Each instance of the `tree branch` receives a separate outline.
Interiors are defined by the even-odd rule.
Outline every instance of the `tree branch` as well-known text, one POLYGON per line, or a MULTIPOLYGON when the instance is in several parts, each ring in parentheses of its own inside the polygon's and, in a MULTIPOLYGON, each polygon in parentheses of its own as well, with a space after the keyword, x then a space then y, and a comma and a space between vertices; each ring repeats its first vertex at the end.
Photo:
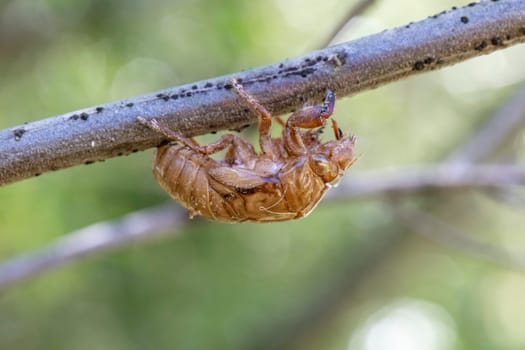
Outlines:
POLYGON ((0 185, 4 185, 50 171, 106 159, 155 146, 161 142, 159 135, 136 123, 136 116, 161 119, 173 128, 191 136, 224 129, 237 129, 254 122, 256 118, 230 89, 229 81, 233 77, 240 79, 248 91, 256 96, 273 114, 281 114, 299 107, 308 99, 320 99, 328 87, 340 97, 350 95, 419 73, 440 68, 525 41, 525 3, 521 0, 491 0, 473 4, 441 13, 416 23, 383 32, 275 64, 246 71, 165 90, 160 92, 66 114, 0 131, 0 185))

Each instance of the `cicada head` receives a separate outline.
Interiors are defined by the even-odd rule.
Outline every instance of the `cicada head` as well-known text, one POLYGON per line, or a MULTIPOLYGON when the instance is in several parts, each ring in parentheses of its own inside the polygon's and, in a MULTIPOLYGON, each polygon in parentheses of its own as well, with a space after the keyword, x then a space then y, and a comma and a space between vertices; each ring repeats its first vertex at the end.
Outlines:
POLYGON ((330 159, 338 164, 340 171, 343 172, 351 166, 355 162, 354 154, 355 140, 355 136, 352 135, 345 138, 339 140, 335 140, 335 145, 331 148, 330 159))
POLYGON ((335 180, 343 174, 345 170, 349 168, 355 160, 354 157, 355 136, 349 136, 347 137, 342 137, 339 139, 330 141, 320 145, 316 151, 310 157, 310 166, 315 173, 322 178, 326 184, 335 180))

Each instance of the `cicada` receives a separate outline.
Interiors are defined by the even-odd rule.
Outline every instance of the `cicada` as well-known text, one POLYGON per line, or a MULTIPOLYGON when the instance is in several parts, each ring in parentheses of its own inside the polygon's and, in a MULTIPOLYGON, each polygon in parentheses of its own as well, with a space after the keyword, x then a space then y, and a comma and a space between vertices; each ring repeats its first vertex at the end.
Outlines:
POLYGON ((232 80, 233 89, 242 102, 257 112, 260 152, 256 151, 251 143, 239 135, 229 134, 222 135, 216 142, 200 146, 197 141, 167 127, 155 119, 147 120, 138 116, 138 122, 163 135, 170 143, 158 147, 153 166, 153 172, 160 185, 175 200, 189 210, 191 218, 198 215, 214 220, 225 222, 274 222, 303 218, 312 211, 330 188, 335 186, 354 161, 355 136, 345 136, 332 118, 333 141, 321 142, 320 132, 333 112, 335 104, 335 94, 328 89, 324 102, 318 105, 306 105, 292 114, 285 122, 279 118, 275 118, 282 127, 281 137, 273 138, 271 134, 272 116, 269 111, 247 92, 239 82, 232 80), (222 150, 227 150, 223 160, 215 160, 211 155, 222 150))

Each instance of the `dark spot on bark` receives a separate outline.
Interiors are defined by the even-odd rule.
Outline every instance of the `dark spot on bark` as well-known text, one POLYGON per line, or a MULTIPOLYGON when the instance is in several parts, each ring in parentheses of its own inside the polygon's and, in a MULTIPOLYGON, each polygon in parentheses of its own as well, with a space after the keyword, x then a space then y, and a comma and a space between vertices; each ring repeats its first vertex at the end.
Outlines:
POLYGON ((424 62, 420 61, 418 61, 414 64, 413 69, 419 71, 424 69, 424 62))
POLYGON ((176 94, 175 94, 171 96, 171 99, 175 100, 179 98, 180 97, 176 94))
POLYGON ((15 141, 19 141, 22 137, 25 134, 26 130, 22 128, 18 128, 13 131, 15 141))
POLYGON ((279 77, 277 75, 273 75, 272 78, 272 79, 276 79, 279 77))
POLYGON ((225 84, 224 87, 225 89, 229 90, 233 88, 233 85, 229 83, 227 84, 225 84))
POLYGON ((283 68, 284 66, 284 64, 282 63, 280 64, 279 64, 278 68, 283 68))
POLYGON ((506 40, 511 40, 512 36, 509 34, 506 35, 506 40))
POLYGON ((522 27, 524 28, 520 28, 522 29, 520 30, 522 35, 525 35, 525 27, 522 27))
POLYGON ((95 109, 97 113, 101 113, 104 109, 103 107, 96 107, 96 109, 95 109))
POLYGON ((243 130, 249 127, 250 125, 251 124, 247 124, 243 125, 240 127, 233 129, 228 129, 231 131, 239 132, 239 133, 243 130))
POLYGON ((180 92, 182 94, 186 92, 186 89, 181 89, 180 92))
POLYGON ((425 57, 424 63, 428 65, 433 63, 435 61, 433 57, 427 57, 426 59, 425 57))
POLYGON ((481 51, 487 47, 488 45, 487 41, 483 40, 483 41, 476 46, 475 45, 475 50, 480 51, 481 51))
POLYGON ((84 164, 87 165, 94 163, 94 161, 92 160, 87 160, 89 161, 85 161, 84 164))
POLYGON ((218 131, 212 131, 209 133, 214 134, 218 133, 216 132, 218 131))
POLYGON ((465 16, 463 16, 460 18, 461 22, 465 24, 469 22, 469 18, 465 16))
POLYGON ((438 59, 436 62, 436 64, 440 65, 445 63, 446 62, 442 59, 438 59))
POLYGON ((243 108, 243 112, 245 113, 249 113, 250 111, 250 109, 248 108, 243 108))
POLYGON ((217 86, 218 89, 222 89, 223 88, 223 84, 222 83, 218 83, 217 86))
POLYGON ((192 96, 192 92, 187 92, 186 95, 188 97, 192 96))
POLYGON ((41 175, 43 173, 35 173, 34 176, 37 177, 41 175))
POLYGON ((84 121, 88 120, 89 116, 89 114, 85 112, 84 112, 80 114, 80 119, 84 120, 84 121))
POLYGON ((77 120, 81 117, 77 114, 74 114, 70 116, 69 119, 72 120, 77 120))
POLYGON ((289 72, 284 75, 286 77, 296 75, 300 76, 304 78, 311 74, 312 74, 316 71, 315 70, 314 68, 306 68, 304 69, 299 71, 289 72))
POLYGON ((129 108, 134 106, 134 103, 130 102, 126 104, 126 108, 127 106, 129 108))
POLYGON ((503 44, 503 39, 502 41, 501 37, 494 37, 491 39, 491 43, 496 46, 504 45, 503 44))
POLYGON ((312 66, 316 64, 316 61, 309 58, 307 58, 306 57, 304 66, 312 66))
POLYGON ((325 62, 328 61, 328 57, 324 56, 326 57, 323 57, 323 61, 325 62))
POLYGON ((213 86, 214 85, 210 82, 207 82, 204 87, 207 88, 209 88, 213 86))
POLYGON ((117 156, 123 156, 123 152, 119 152, 118 154, 117 152, 117 156))
POLYGON ((191 88, 194 90, 198 89, 198 86, 197 85, 193 85, 191 88))
POLYGON ((163 99, 164 101, 168 101, 170 99, 169 95, 168 95, 164 93, 160 93, 156 95, 159 99, 163 99))
POLYGON ((455 10, 458 8, 455 6, 454 6, 450 9, 455 10))
POLYGON ((470 3, 466 6, 471 7, 472 7, 478 4, 475 2, 471 2, 473 3, 470 3))
POLYGON ((134 149, 130 152, 135 153, 139 152, 138 151, 138 149, 134 149))

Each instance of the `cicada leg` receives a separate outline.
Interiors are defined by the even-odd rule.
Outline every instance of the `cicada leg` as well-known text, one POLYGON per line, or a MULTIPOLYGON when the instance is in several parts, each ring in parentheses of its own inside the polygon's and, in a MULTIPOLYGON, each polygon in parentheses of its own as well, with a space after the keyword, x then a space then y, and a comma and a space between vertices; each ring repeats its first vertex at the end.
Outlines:
POLYGON ((232 165, 236 164, 240 164, 249 165, 249 163, 257 157, 255 150, 252 144, 242 138, 235 135, 231 135, 234 136, 233 142, 231 146, 228 150, 225 156, 225 162, 232 165))
POLYGON ((341 140, 344 136, 343 132, 338 126, 337 122, 333 119, 332 120, 332 127, 334 134, 336 140, 341 140))
POLYGON ((246 92, 240 83, 236 79, 232 79, 232 84, 235 91, 238 95, 242 98, 252 107, 258 112, 258 117, 259 141, 262 153, 269 155, 273 159, 277 158, 278 152, 275 150, 271 135, 271 131, 272 117, 269 111, 256 100, 253 96, 246 92))
POLYGON ((200 146, 196 141, 191 138, 186 137, 179 132, 174 131, 164 125, 160 124, 158 120, 155 119, 147 120, 141 117, 137 117, 138 122, 163 135, 169 140, 178 142, 196 152, 202 154, 209 155, 220 151, 234 144, 235 136, 231 134, 222 135, 218 140, 208 145, 200 146))
POLYGON ((288 119, 283 133, 283 137, 287 150, 290 154, 297 155, 305 154, 307 150, 306 146, 305 146, 299 130, 300 128, 311 129, 318 127, 324 126, 327 119, 332 115, 335 104, 335 95, 331 90, 327 90, 326 96, 324 102, 320 105, 306 106, 293 113, 288 119))

